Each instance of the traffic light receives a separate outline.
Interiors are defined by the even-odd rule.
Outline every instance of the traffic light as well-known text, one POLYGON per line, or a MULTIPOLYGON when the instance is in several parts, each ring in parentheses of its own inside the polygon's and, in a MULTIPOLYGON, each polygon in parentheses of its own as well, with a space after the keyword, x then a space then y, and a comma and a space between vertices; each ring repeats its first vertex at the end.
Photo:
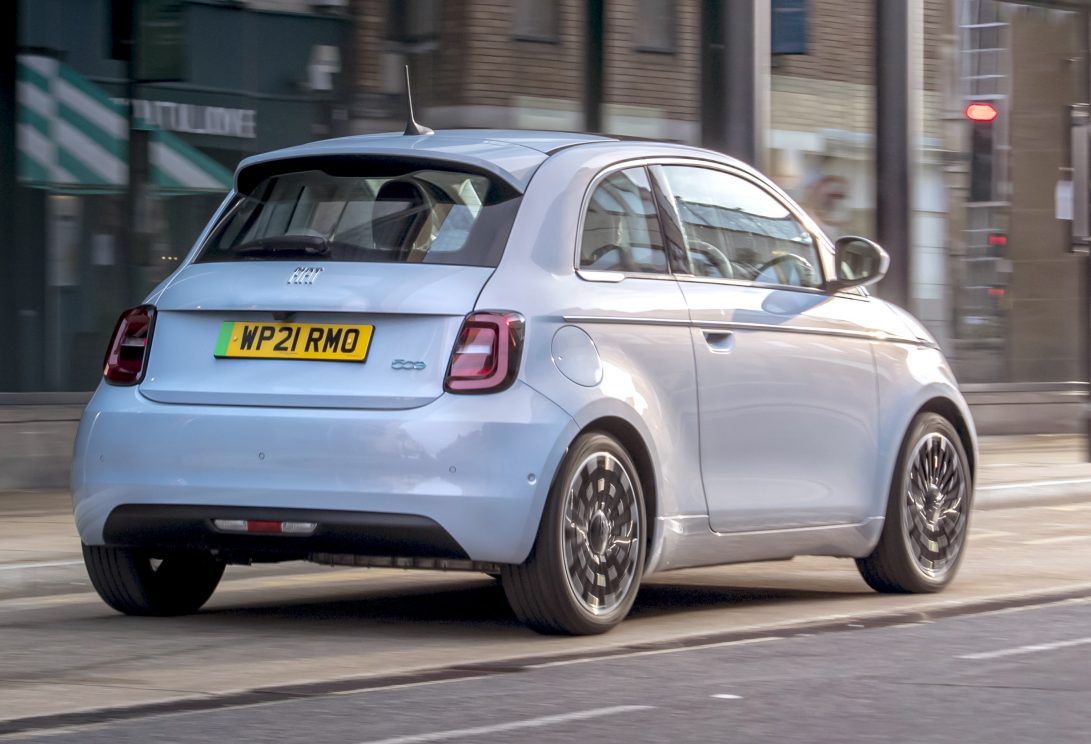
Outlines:
POLYGON ((987 202, 994 201, 993 175, 993 163, 994 145, 993 130, 998 111, 992 104, 984 102, 974 102, 966 106, 964 113, 971 125, 970 190, 969 201, 974 202, 987 202))

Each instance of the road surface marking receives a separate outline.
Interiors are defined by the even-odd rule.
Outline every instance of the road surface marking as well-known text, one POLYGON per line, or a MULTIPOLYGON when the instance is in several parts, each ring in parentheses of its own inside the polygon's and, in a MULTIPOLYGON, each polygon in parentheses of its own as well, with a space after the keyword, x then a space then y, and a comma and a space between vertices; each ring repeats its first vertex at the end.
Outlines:
POLYGON ((653 706, 639 705, 624 705, 548 716, 485 726, 395 737, 365 742, 364 744, 416 744, 422 742, 431 742, 470 737, 476 737, 523 729, 540 728, 557 724, 653 709, 653 706))
POLYGON ((1022 541, 1027 545, 1040 545, 1073 542, 1091 539, 1091 535, 1068 535, 1062 536, 1022 541))
POLYGON ((1091 637, 1041 644, 1029 645, 995 651, 964 655, 956 658, 971 660, 981 660, 1028 654, 1077 646, 1091 644, 1091 637))
POLYGON ((1085 478, 1081 479, 1052 480, 1044 481, 1033 481, 979 486, 975 487, 978 492, 985 491, 994 491, 1009 490, 1025 488, 1033 488, 1059 486, 1080 485, 1091 485, 1091 479, 1085 478))
POLYGON ((8 564, 0 565, 0 571, 60 567, 79 565, 83 565, 84 560, 60 560, 56 561, 50 561, 23 563, 8 564))
POLYGON ((786 639, 782 636, 769 636, 749 639, 658 649, 625 653, 600 655, 528 665, 526 669, 537 669, 586 663, 614 661, 614 660, 656 655, 669 654, 725 647, 760 643, 786 639))
POLYGON ((742 699, 742 697, 738 695, 723 693, 719 694, 714 694, 710 696, 716 699, 733 700, 742 699))

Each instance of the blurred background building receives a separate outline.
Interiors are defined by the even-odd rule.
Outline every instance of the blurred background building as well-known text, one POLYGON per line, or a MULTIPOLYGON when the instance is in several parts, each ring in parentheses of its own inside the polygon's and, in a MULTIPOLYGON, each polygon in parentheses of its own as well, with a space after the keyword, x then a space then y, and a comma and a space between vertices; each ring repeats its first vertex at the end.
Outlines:
POLYGON ((16 19, 0 48, 6 106, 0 108, 0 208, 9 211, 0 248, 10 274, 0 307, 0 336, 8 343, 0 371, 0 394, 87 393, 99 380, 102 349, 119 309, 137 302, 183 258, 225 193, 238 160, 256 152, 340 134, 400 130, 404 119, 404 65, 410 65, 418 118, 429 126, 585 130, 677 141, 725 150, 760 166, 810 210, 831 235, 860 234, 887 240, 897 267, 882 293, 903 303, 926 322, 951 358, 962 382, 992 385, 985 391, 1072 390, 1068 383, 1088 379, 1087 254, 1072 251, 1072 106, 1088 102, 1088 3, 991 0, 253 0, 16 0, 3 12, 16 19), (897 173, 899 135, 907 152, 905 174, 897 173))

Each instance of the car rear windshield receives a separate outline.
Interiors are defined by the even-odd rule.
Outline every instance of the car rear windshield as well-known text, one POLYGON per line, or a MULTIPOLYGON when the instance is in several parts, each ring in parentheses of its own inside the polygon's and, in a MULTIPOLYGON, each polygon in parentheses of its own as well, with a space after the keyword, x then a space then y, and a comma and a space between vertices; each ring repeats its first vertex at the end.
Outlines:
POLYGON ((424 168, 390 175, 388 167, 382 175, 331 174, 320 169, 278 173, 264 178, 228 206, 198 254, 196 262, 267 260, 298 260, 403 263, 426 263, 496 267, 499 261, 518 205, 518 197, 506 192, 484 174, 424 168))

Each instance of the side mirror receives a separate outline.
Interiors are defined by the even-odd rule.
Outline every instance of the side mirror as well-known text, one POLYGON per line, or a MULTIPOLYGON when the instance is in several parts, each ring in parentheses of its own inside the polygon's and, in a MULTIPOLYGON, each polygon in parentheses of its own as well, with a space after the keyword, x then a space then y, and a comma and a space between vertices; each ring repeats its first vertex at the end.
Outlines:
POLYGON ((836 277, 826 285, 831 292, 853 287, 870 285, 882 279, 889 267, 889 256, 884 249, 874 242, 865 238, 853 236, 847 236, 836 239, 834 256, 836 277))

